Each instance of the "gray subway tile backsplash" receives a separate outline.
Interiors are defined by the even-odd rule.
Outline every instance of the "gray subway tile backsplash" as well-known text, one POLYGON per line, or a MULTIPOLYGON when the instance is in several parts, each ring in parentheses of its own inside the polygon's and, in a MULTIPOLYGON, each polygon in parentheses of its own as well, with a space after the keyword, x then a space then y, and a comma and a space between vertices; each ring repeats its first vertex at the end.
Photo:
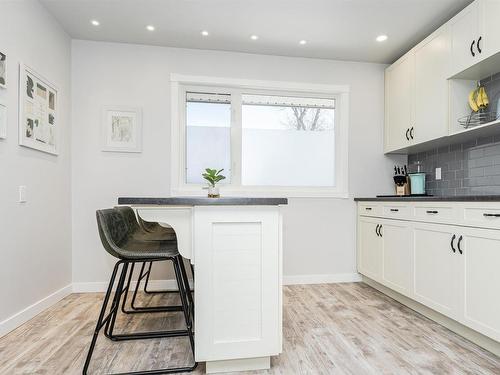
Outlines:
POLYGON ((422 162, 422 168, 427 174, 426 190, 429 194, 443 196, 500 194, 500 138, 489 137, 489 142, 484 142, 485 137, 480 141, 476 139, 463 143, 451 145, 409 155, 408 160, 411 169, 416 160, 422 162), (435 171, 437 167, 441 167, 441 180, 435 181, 435 171))
MULTIPOLYGON (((479 195, 500 194, 500 129, 497 134, 469 140, 465 142, 448 145, 413 154, 408 155, 408 162, 411 171, 413 165, 417 160, 422 163, 423 171, 427 172, 426 181, 426 189, 429 194, 444 196, 463 195, 479 195), (441 168, 442 180, 435 181, 435 171, 437 167, 441 168)), ((496 108, 500 105, 500 72, 482 81, 486 88, 490 101, 489 111, 500 111, 500 108, 496 108)))

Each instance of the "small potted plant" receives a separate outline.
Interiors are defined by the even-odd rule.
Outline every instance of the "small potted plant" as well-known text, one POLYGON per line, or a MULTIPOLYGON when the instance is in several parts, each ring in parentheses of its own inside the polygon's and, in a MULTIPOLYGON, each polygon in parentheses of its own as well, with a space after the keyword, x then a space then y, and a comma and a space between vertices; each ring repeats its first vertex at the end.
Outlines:
POLYGON ((202 176, 208 183, 208 197, 211 198, 217 198, 220 196, 218 187, 216 185, 219 181, 223 180, 226 178, 224 175, 220 174, 224 169, 217 170, 215 169, 206 168, 205 173, 202 174, 202 176))

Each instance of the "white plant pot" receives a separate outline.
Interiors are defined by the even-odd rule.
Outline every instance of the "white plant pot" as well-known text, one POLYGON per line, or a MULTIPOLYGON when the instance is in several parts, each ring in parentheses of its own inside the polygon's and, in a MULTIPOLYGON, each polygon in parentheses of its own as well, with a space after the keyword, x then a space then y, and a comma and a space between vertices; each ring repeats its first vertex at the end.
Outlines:
POLYGON ((208 197, 211 198, 218 198, 220 197, 219 190, 218 186, 208 185, 208 197))

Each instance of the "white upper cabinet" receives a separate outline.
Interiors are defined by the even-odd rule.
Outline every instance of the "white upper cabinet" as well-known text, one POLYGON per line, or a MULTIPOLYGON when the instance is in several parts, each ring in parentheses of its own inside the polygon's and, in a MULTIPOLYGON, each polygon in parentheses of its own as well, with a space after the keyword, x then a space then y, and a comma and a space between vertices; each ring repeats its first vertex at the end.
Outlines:
POLYGON ((451 41, 450 28, 446 26, 438 30, 418 46, 415 51, 415 129, 412 135, 415 144, 446 136, 448 133, 448 105, 449 83, 447 80, 451 58, 451 41))
MULTIPOLYGON (((476 0, 453 18, 386 69, 385 84, 385 152, 408 152, 418 145, 462 132, 463 128, 458 125, 457 119, 470 114, 467 101, 467 94, 476 86, 476 82, 500 71, 500 0, 476 0)), ((472 130, 469 134, 474 137, 472 130)))
POLYGON ((485 42, 481 39, 480 30, 480 1, 476 1, 470 5, 450 21, 452 40, 452 63, 450 76, 460 72, 479 61, 480 51, 485 42), (478 41, 479 43, 479 51, 478 48, 478 41))
POLYGON ((483 59, 500 52, 500 0, 481 0, 480 16, 480 20, 482 32, 480 36, 478 36, 483 38, 479 41, 479 49, 481 49, 480 57, 483 59))
POLYGON ((450 21, 452 32, 452 54, 453 62, 450 76, 453 76, 480 62, 486 58, 496 54, 500 52, 500 0, 477 0, 465 9, 450 21))
POLYGON ((413 53, 409 53, 393 65, 386 69, 385 76, 385 152, 391 152, 409 146, 412 142, 412 132, 414 136, 415 129, 412 129, 414 121, 414 81, 415 57, 413 53))

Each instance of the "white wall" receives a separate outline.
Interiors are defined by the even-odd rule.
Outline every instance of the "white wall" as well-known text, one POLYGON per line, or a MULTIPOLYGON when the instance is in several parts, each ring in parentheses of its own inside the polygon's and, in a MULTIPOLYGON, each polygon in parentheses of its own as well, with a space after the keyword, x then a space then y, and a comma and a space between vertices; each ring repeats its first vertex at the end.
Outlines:
POLYGON ((58 24, 36 0, 0 1, 0 51, 7 53, 7 89, 0 89, 0 100, 8 105, 8 119, 7 140, 0 139, 0 254, 1 258, 0 285, 0 336, 47 305, 64 295, 70 288, 56 294, 20 315, 15 315, 27 307, 36 303, 71 283, 71 223, 70 126, 70 82, 71 40, 58 24), (58 117, 62 131, 60 135, 60 153, 57 157, 19 146, 17 133, 18 95, 18 74, 20 61, 31 67, 51 81, 59 90, 58 117), (22 204, 17 202, 19 185, 26 185, 28 201, 22 204))
MULTIPOLYGON (((252 79, 264 79, 329 84, 348 84, 351 88, 349 163, 350 196, 369 196, 392 191, 392 161, 383 156, 383 65, 209 51, 81 41, 73 41, 72 61, 73 115, 73 167, 72 171, 73 195, 73 278, 76 283, 101 282, 108 279, 113 260, 105 255, 99 241, 94 217, 96 209, 114 205, 118 196, 167 196, 170 190, 169 179, 170 151, 170 95, 169 78, 171 73, 252 79), (104 153, 100 151, 100 130, 101 110, 103 105, 127 105, 143 107, 143 152, 139 154, 104 153)), ((305 275, 327 275, 326 279, 341 278, 355 274, 355 203, 351 200, 323 199, 292 199, 284 211, 284 275, 290 281, 302 280, 305 275)))

